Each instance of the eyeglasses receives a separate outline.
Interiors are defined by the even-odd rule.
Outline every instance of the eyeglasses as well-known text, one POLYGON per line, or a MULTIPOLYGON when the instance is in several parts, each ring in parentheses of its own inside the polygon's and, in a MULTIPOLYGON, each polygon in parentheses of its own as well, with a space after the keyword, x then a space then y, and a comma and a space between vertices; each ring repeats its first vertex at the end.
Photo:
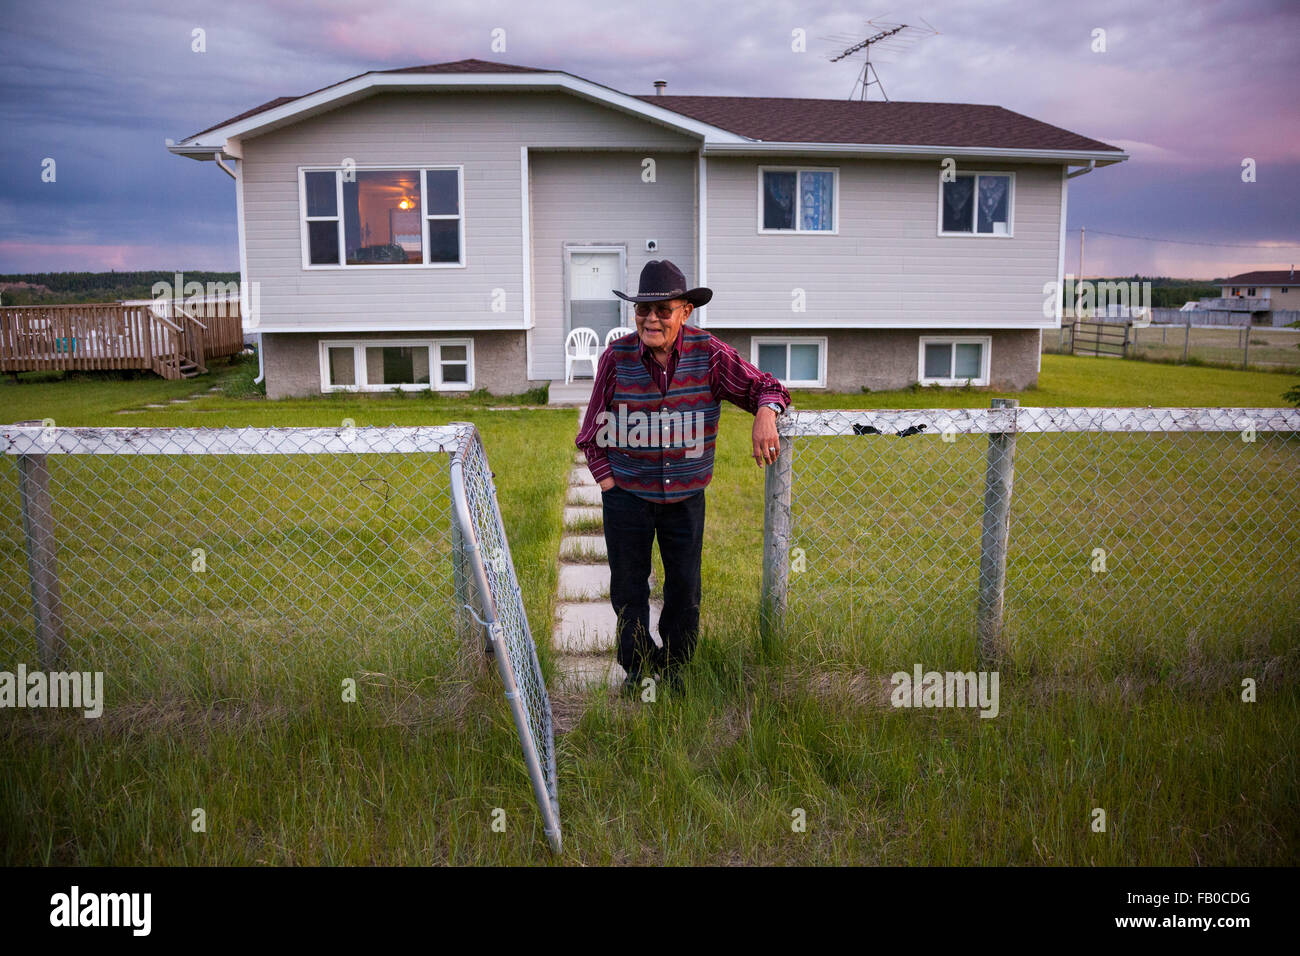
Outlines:
POLYGON ((639 317, 644 318, 648 316, 652 310, 659 319, 666 320, 671 317, 676 310, 682 307, 680 304, 676 305, 660 304, 652 306, 647 303, 638 303, 635 307, 635 314, 639 317))

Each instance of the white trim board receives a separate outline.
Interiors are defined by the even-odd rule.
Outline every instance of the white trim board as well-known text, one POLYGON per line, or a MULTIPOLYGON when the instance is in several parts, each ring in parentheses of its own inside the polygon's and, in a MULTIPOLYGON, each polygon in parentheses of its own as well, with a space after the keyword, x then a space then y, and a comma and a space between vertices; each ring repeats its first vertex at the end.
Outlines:
POLYGON ((646 119, 679 132, 718 142, 750 142, 739 135, 567 73, 371 74, 362 75, 254 115, 187 138, 167 148, 174 153, 193 156, 200 153, 223 149, 228 139, 266 132, 366 97, 373 92, 439 90, 496 91, 563 91, 646 119))

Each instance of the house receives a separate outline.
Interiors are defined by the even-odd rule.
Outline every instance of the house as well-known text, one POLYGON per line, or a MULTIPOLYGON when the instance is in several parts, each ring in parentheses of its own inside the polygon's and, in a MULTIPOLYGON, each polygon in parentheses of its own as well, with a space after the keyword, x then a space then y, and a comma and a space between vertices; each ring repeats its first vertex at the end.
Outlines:
MULTIPOLYGON (((1201 299, 1202 307, 1236 312, 1265 313, 1300 310, 1300 285, 1297 281, 1293 265, 1290 270, 1254 271, 1235 275, 1222 281, 1222 299, 1201 299)), ((1269 315, 1259 315, 1259 321, 1267 324, 1269 315)))
POLYGON ((715 289, 714 301, 692 319, 792 386, 852 391, 932 383, 1027 387, 1036 383, 1042 330, 1059 327, 1059 298, 1047 285, 1062 280, 1068 179, 1128 158, 1120 149, 992 105, 691 95, 630 95, 562 71, 466 60, 362 74, 300 97, 279 97, 168 146, 176 155, 214 161, 235 178, 241 279, 257 291, 256 324, 268 394, 274 397, 343 389, 426 388, 510 393, 563 378, 565 335, 576 326, 605 331, 634 322, 609 290, 633 286, 646 260, 669 257, 695 282, 715 289))

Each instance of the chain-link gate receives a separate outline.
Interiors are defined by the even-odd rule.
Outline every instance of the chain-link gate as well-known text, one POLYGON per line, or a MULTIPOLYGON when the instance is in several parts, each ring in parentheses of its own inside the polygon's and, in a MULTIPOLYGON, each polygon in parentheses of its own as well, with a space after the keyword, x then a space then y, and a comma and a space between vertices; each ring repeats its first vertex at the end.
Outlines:
POLYGON ((0 487, 12 489, 0 499, 0 661, 33 662, 43 671, 102 672, 109 702, 228 699, 294 692, 312 700, 344 674, 445 674, 487 646, 494 654, 516 724, 548 839, 558 852, 560 844, 550 706, 518 586, 483 446, 472 424, 409 428, 0 428, 0 487))
POLYGON ((996 401, 991 409, 793 412, 778 421, 784 451, 766 481, 763 601, 765 628, 791 627, 814 633, 841 628, 855 641, 935 639, 951 647, 975 645, 986 659, 1015 646, 1020 653, 1052 653, 1049 641, 1140 656, 1157 641, 1179 640, 1297 643, 1300 623, 1300 410, 1236 408, 1020 408, 996 401))

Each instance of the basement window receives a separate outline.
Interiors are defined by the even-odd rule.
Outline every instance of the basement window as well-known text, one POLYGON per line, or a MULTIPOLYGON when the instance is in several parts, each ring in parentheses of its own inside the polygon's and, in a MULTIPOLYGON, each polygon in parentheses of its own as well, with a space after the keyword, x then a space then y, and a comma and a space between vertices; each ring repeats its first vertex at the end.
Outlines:
POLYGON ((920 339, 918 381, 924 385, 957 386, 985 386, 989 384, 991 336, 920 337, 920 339))
POLYGON ((751 363, 761 371, 771 374, 788 388, 823 388, 826 383, 826 339, 822 337, 762 337, 756 336, 751 338, 751 363))
POLYGON ((467 391, 473 388, 473 342, 469 339, 406 340, 365 339, 342 341, 338 340, 320 341, 321 392, 344 391, 377 391, 410 390, 467 391))

